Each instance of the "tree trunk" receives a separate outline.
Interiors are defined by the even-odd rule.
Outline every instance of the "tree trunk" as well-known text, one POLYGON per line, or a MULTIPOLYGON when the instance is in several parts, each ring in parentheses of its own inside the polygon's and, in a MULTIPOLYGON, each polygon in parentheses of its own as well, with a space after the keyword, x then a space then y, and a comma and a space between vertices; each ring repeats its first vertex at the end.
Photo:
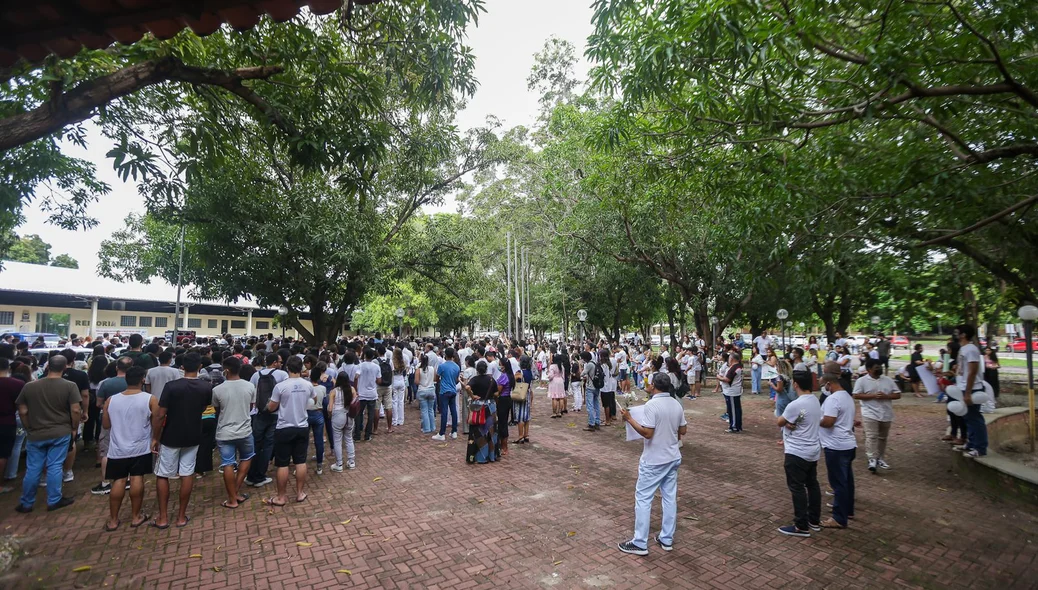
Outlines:
POLYGON ((763 316, 757 316, 751 315, 748 319, 752 338, 755 339, 762 334, 767 325, 770 320, 763 316))

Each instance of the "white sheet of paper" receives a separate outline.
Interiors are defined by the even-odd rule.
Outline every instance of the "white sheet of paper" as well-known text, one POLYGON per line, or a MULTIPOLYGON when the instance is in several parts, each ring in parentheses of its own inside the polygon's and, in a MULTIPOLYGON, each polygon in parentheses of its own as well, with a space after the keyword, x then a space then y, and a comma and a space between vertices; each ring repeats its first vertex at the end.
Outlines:
MULTIPOLYGON (((640 405, 638 406, 633 406, 628 409, 633 420, 641 424, 645 417, 645 405, 640 405)), ((626 429, 626 441, 645 440, 629 423, 625 423, 626 429)))
POLYGON ((936 376, 928 369, 926 365, 919 365, 916 369, 921 381, 922 381, 929 395, 937 395, 940 390, 936 376))

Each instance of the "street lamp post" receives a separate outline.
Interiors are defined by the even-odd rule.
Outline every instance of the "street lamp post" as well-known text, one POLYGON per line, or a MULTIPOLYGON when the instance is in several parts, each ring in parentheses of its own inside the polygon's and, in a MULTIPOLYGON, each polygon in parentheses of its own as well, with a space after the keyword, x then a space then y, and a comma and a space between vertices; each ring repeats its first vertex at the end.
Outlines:
POLYGON ((785 351, 786 344, 785 331, 785 326, 784 321, 789 315, 787 309, 781 308, 776 312, 776 316, 780 321, 780 327, 782 344, 782 348, 783 354, 785 351))
POLYGON ((285 318, 288 313, 288 309, 284 306, 280 306, 278 309, 279 319, 279 323, 282 328, 282 341, 285 337, 285 318))
POLYGON ((1036 433, 1035 412, 1035 400, 1033 366, 1033 348, 1032 335, 1034 322, 1038 317, 1038 307, 1031 305, 1024 305, 1018 311, 1018 315, 1022 322, 1025 342, 1026 360, 1028 379, 1029 436, 1030 450, 1034 453, 1036 433))
POLYGON ((581 309, 577 311, 577 318, 580 323, 581 329, 581 342, 583 342, 586 336, 585 333, 585 322, 587 317, 587 313, 585 309, 581 309))
POLYGON ((402 333, 403 327, 403 320, 405 313, 404 308, 397 308, 395 314, 398 320, 399 327, 398 336, 397 334, 398 339, 402 339, 403 335, 402 333))
POLYGON ((878 334, 879 330, 879 326, 881 319, 878 315, 871 316, 871 322, 873 326, 874 336, 878 334))
POLYGON ((708 353, 706 352, 715 350, 716 345, 717 329, 718 318, 715 316, 710 316, 711 328, 711 340, 708 351, 704 351, 704 355, 708 353))

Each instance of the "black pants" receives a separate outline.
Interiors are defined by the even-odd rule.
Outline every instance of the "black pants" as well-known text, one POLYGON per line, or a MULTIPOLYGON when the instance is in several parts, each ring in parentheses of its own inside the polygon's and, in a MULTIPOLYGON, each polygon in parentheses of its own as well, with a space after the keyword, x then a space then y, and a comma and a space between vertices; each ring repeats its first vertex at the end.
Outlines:
POLYGON ((361 434, 363 430, 364 440, 369 440, 372 435, 372 431, 374 424, 377 419, 377 400, 360 400, 360 411, 355 419, 353 437, 355 441, 361 440, 361 434), (365 424, 365 413, 367 416, 367 420, 365 424))
POLYGON ((856 449, 842 450, 836 450, 825 448, 824 452, 829 485, 833 490, 834 499, 832 503, 832 518, 845 527, 848 523, 848 518, 854 516, 855 489, 853 476, 852 463, 856 456, 856 449))
POLYGON ((731 430, 742 431, 742 419, 741 396, 732 396, 724 395, 726 405, 726 409, 729 417, 729 426, 731 430))
POLYGON ((216 445, 215 437, 217 428, 217 418, 201 419, 202 427, 202 438, 198 449, 196 461, 195 473, 202 474, 213 470, 213 455, 216 445))
POLYGON ((83 437, 85 444, 99 440, 99 436, 102 428, 101 409, 97 407, 96 400, 96 390, 90 390, 90 399, 88 409, 88 419, 84 426, 83 437))
POLYGON ((277 413, 259 412, 253 416, 252 423, 255 452, 247 477, 248 481, 255 483, 262 482, 266 477, 266 473, 273 454, 274 434, 277 421, 277 413))
POLYGON ((508 420, 509 414, 512 412, 513 404, 511 397, 500 397, 497 402, 497 423, 498 439, 501 444, 505 442, 509 439, 508 420))
POLYGON ((958 416, 950 412, 947 412, 950 418, 951 430, 951 436, 965 440, 967 439, 967 424, 964 416, 958 416))
POLYGON ((999 374, 997 369, 984 369, 984 380, 991 385, 995 397, 998 398, 1000 391, 999 374))
POLYGON ((601 399, 603 410, 609 409, 609 417, 615 417, 617 413, 616 400, 616 392, 601 392, 601 399))
POLYGON ((784 465, 788 487, 792 495, 794 509, 795 525, 798 529, 805 531, 809 529, 809 523, 819 523, 821 512, 821 493, 817 478, 817 461, 808 461, 797 456, 786 453, 784 465))

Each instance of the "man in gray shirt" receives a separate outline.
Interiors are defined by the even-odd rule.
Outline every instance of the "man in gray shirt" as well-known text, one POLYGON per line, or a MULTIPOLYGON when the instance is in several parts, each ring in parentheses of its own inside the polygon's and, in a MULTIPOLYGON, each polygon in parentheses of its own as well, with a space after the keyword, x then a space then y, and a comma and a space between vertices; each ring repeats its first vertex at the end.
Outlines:
POLYGON ((294 463, 296 480, 296 502, 304 502, 307 497, 303 490, 307 472, 306 457, 310 433, 306 408, 308 400, 315 397, 310 381, 301 377, 304 362, 296 356, 291 356, 285 363, 289 375, 288 379, 276 385, 268 405, 268 411, 277 413, 277 422, 274 437, 274 460, 277 471, 276 478, 277 496, 267 499, 266 504, 273 506, 284 506, 287 502, 288 467, 290 463, 294 463))
POLYGON ((233 356, 228 356, 222 363, 225 381, 213 389, 213 405, 218 411, 218 423, 215 437, 220 454, 225 487, 229 498, 222 503, 223 507, 231 509, 235 508, 250 496, 240 492, 255 453, 250 414, 254 406, 256 398, 256 388, 249 382, 241 379, 239 375, 242 365, 241 361, 233 356))

